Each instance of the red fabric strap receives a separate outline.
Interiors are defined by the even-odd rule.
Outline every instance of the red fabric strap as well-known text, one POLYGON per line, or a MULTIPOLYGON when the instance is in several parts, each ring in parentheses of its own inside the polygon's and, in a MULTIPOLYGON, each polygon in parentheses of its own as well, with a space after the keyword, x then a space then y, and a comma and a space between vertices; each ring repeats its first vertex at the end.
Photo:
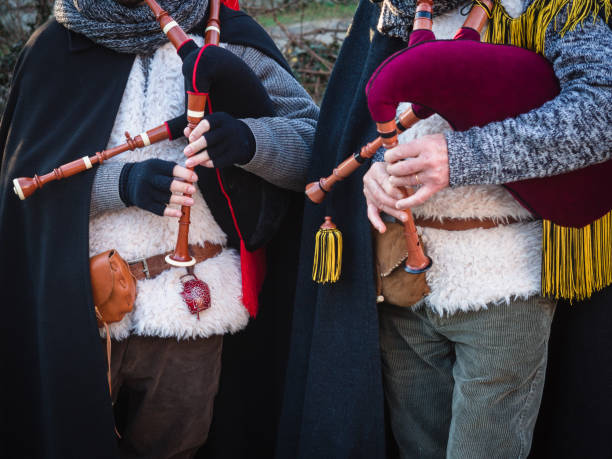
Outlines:
POLYGON ((200 58, 201 58, 202 54, 207 47, 212 46, 217 46, 209 42, 209 44, 204 45, 200 50, 197 57, 193 68, 192 81, 192 85, 194 89, 194 91, 198 93, 201 92, 197 89, 196 82, 196 74, 200 58))
POLYGON ((238 225, 234 209, 230 199, 223 185, 219 170, 216 168, 217 177, 220 188, 227 201, 233 221, 236 230, 240 239, 240 252, 242 285, 242 300, 243 304, 249 313, 251 317, 256 317, 258 310, 258 297, 262 287, 265 276, 266 267, 265 248, 260 248, 253 252, 247 250, 238 225))
POLYGON ((222 0, 222 4, 226 5, 229 8, 235 10, 239 10, 240 8, 239 4, 239 0, 222 0))
MULTIPOLYGON (((265 246, 253 252, 247 251, 243 237, 239 228, 236 215, 231 200, 224 187, 220 172, 217 168, 216 170, 217 178, 221 191, 228 203, 229 208, 236 231, 240 239, 240 254, 241 268, 242 290, 242 302, 251 317, 256 317, 258 310, 258 297, 264 282, 266 269, 265 246)), ((208 101, 209 112, 213 113, 209 96, 208 101)))

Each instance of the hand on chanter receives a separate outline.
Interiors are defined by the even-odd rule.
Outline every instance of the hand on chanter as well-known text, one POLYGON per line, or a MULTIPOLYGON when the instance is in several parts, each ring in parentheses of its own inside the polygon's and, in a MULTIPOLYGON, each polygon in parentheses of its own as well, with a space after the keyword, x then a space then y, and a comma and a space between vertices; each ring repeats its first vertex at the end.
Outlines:
POLYGON ((145 161, 126 164, 122 169, 119 182, 120 197, 127 207, 134 205, 157 215, 177 218, 181 217, 181 209, 169 206, 173 205, 180 206, 192 206, 194 202, 193 198, 184 196, 183 193, 192 194, 196 191, 194 184, 198 179, 196 173, 173 162, 159 159, 150 159, 145 161))
POLYGON ((183 151, 188 158, 185 164, 188 168, 198 166, 222 168, 236 164, 247 164, 255 154, 255 139, 248 125, 226 113, 221 112, 208 115, 192 130, 186 127, 184 133, 190 143, 183 151))
POLYGON ((380 210, 402 221, 406 219, 405 213, 396 208, 396 204, 404 195, 400 189, 390 183, 390 177, 387 171, 387 164, 383 162, 374 162, 363 178, 364 186, 364 194, 366 198, 368 218, 374 227, 381 233, 386 232, 386 226, 380 216, 380 210))
POLYGON ((435 134, 421 137, 410 142, 396 146, 385 153, 386 170, 390 177, 389 182, 392 187, 403 187, 408 186, 417 187, 415 193, 409 197, 399 200, 396 204, 397 209, 404 210, 422 204, 439 191, 449 186, 449 175, 448 148, 446 140, 443 134, 435 134))

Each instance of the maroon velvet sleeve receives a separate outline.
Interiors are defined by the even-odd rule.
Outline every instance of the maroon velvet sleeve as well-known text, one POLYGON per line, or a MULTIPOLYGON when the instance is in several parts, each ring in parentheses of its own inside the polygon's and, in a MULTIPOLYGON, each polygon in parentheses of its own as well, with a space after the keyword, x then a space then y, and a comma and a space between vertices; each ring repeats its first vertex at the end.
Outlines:
POLYGON ((423 29, 417 29, 410 34, 408 46, 410 47, 423 42, 437 40, 434 34, 431 30, 423 29))
POLYGON ((459 40, 470 40, 480 42, 480 35, 477 30, 467 27, 461 27, 452 39, 459 40))
POLYGON ((537 179, 531 179, 506 184, 507 188, 521 204, 541 217, 562 226, 580 228, 593 222, 608 213, 612 208, 612 192, 610 192, 610 179, 612 175, 612 160, 608 161, 564 174, 537 179))

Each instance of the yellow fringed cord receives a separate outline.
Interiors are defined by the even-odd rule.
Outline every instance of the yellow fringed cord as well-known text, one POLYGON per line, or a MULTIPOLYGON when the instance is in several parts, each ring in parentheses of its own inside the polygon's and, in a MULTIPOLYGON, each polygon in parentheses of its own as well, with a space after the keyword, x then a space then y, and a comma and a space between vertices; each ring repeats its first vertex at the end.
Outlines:
POLYGON ((312 274, 313 281, 320 283, 334 283, 338 281, 341 273, 342 257, 342 235, 333 222, 331 222, 331 217, 325 217, 325 222, 322 224, 315 237, 315 250, 312 274))
POLYGON ((543 232, 542 295, 557 299, 583 300, 589 297, 594 293, 612 284, 612 211, 591 224, 581 228, 572 228, 562 227, 547 220, 543 221, 543 232))
POLYGON ((558 30, 559 26, 556 21, 557 14, 568 5, 569 10, 566 22, 558 32, 562 37, 566 32, 571 31, 590 17, 595 22, 599 13, 603 10, 603 17, 608 20, 612 11, 612 0, 570 0, 536 0, 529 6, 525 12, 516 18, 512 18, 498 0, 496 0, 493 6, 491 19, 485 35, 485 41, 498 44, 510 44, 531 50, 542 54, 544 50, 546 29, 554 19, 554 30, 558 30))
MULTIPOLYGON (((612 211, 598 220, 582 228, 565 228, 545 220, 543 224, 542 295, 558 299, 581 300, 589 297, 595 292, 612 284, 612 211)), ((596 22, 600 13, 607 22, 612 12, 612 0, 536 0, 518 17, 512 18, 498 0, 494 1, 490 21, 485 36, 485 41, 497 44, 508 44, 543 53, 547 28, 554 21, 553 28, 562 36, 590 18, 596 22), (558 23, 557 16, 564 7, 568 8, 566 21, 561 27, 558 23)))

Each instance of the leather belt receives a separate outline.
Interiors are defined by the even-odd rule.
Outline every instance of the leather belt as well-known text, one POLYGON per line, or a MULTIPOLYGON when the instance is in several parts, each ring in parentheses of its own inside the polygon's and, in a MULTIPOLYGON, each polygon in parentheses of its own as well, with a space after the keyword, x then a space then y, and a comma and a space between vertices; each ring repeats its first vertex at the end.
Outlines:
POLYGON ((415 226, 438 229, 449 231, 461 231, 480 228, 483 229, 490 229, 502 225, 531 221, 533 220, 520 220, 512 217, 496 218, 485 218, 481 219, 477 218, 462 219, 456 218, 445 218, 441 221, 438 219, 430 217, 418 217, 414 216, 415 226))
MULTIPOLYGON (((165 260, 165 256, 174 252, 171 251, 166 253, 150 257, 133 260, 128 262, 129 268, 136 280, 150 279, 154 278, 163 272, 173 267, 168 265, 165 260)), ((197 264, 207 259, 212 258, 219 254, 223 248, 221 245, 205 242, 204 245, 189 245, 189 252, 196 260, 197 264)))

